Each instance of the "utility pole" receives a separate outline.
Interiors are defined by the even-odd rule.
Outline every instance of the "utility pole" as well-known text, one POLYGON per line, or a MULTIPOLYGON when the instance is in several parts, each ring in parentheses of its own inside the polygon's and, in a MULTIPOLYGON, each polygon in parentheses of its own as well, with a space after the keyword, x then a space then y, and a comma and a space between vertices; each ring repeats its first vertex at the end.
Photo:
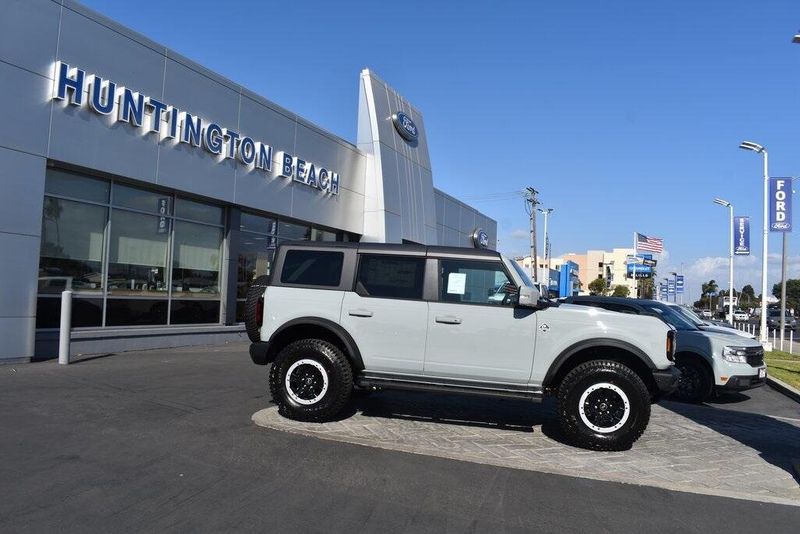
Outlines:
POLYGON ((540 203, 536 197, 538 193, 534 188, 529 186, 524 193, 526 202, 526 208, 529 215, 530 223, 530 243, 531 265, 531 271, 532 277, 535 282, 538 282, 538 269, 537 252, 536 229, 536 206, 540 203))
POLYGON ((549 283, 550 256, 550 241, 548 231, 548 215, 555 210, 552 208, 545 209, 541 208, 536 209, 544 215, 544 261, 545 265, 542 277, 544 282, 549 283))

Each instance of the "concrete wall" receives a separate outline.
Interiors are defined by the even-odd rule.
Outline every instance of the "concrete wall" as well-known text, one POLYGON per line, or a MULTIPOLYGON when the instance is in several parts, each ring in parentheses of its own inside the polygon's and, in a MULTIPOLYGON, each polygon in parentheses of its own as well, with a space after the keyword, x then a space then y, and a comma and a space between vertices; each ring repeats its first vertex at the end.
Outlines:
POLYGON ((446 246, 473 247, 472 236, 476 229, 483 229, 489 237, 489 249, 496 249, 497 243, 497 222, 477 210, 440 190, 434 189, 434 196, 436 215, 436 227, 438 244, 446 246))

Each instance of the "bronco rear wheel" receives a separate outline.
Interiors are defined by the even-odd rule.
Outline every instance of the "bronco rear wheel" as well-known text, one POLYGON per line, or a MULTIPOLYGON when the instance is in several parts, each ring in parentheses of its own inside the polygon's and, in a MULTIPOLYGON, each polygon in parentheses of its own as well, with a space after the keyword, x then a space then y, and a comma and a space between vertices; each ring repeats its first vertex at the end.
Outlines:
POLYGON ((567 374, 558 389, 558 407, 561 426, 569 440, 581 447, 596 450, 627 450, 642 435, 649 421, 650 413, 650 395, 643 381, 632 369, 618 362, 607 360, 595 360, 581 364, 567 374))
POLYGON ((270 370, 269 381, 273 400, 278 406, 280 414, 291 419, 310 421, 324 421, 333 418, 344 406, 350 397, 353 389, 353 381, 352 370, 346 357, 338 347, 327 341, 316 339, 304 339, 293 342, 280 351, 270 370))

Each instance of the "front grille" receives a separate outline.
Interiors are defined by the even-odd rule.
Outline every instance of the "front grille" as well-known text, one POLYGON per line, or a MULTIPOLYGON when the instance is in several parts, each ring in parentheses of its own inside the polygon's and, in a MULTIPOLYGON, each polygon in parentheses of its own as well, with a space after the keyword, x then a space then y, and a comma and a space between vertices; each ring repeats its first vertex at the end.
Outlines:
POLYGON ((763 347, 749 347, 745 348, 747 363, 753 367, 758 367, 764 364, 764 352, 763 347))

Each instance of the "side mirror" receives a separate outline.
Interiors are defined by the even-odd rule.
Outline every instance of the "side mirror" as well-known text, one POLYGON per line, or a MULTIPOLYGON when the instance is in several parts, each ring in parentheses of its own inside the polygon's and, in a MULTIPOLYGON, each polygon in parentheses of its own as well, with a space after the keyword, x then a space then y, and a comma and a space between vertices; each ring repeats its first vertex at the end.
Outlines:
POLYGON ((520 307, 536 308, 541 294, 537 288, 523 285, 519 289, 517 303, 520 307))

